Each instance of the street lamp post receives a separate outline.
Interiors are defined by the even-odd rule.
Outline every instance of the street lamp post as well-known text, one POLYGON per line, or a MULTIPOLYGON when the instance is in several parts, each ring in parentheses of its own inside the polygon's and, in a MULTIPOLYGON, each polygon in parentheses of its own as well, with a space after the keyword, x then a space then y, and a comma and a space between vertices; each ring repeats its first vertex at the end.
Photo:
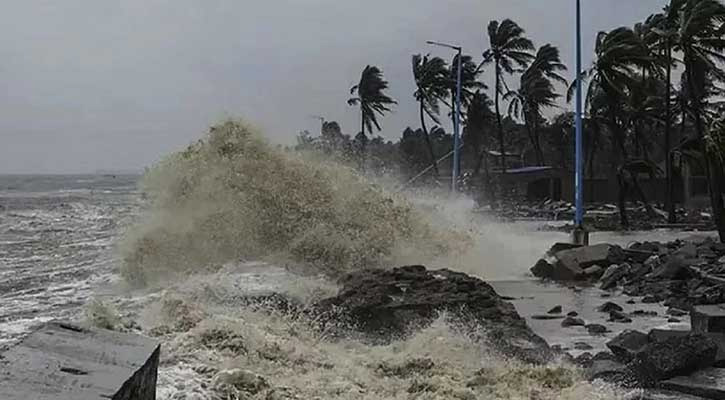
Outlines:
POLYGON ((454 109, 454 135, 452 179, 451 189, 453 193, 457 191, 457 181, 459 176, 460 156, 460 123, 461 101, 461 86, 462 64, 462 47, 434 41, 427 41, 427 44, 449 48, 457 51, 457 71, 456 94, 454 109))
POLYGON ((576 0, 576 69, 577 73, 576 80, 576 114, 575 118, 576 131, 575 168, 575 226, 572 235, 573 243, 587 245, 588 243, 588 234, 583 226, 583 153, 582 98, 582 88, 583 84, 582 79, 581 42, 581 4, 580 0, 576 0))

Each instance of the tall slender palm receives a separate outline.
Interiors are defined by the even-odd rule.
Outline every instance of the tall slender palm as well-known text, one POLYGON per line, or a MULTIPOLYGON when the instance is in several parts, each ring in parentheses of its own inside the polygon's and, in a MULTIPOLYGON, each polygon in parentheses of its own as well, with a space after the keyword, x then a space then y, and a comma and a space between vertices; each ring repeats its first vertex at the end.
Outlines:
POLYGON ((488 26, 488 32, 490 48, 483 53, 483 65, 493 63, 495 67, 495 92, 494 101, 497 120, 499 141, 501 156, 501 168, 504 174, 506 170, 504 136, 499 103, 501 95, 507 92, 503 74, 513 74, 517 68, 525 68, 535 58, 532 53, 534 46, 530 40, 524 36, 525 32, 520 26, 510 19, 506 19, 501 22, 491 21, 488 26))
MULTIPOLYGON (((485 84, 477 80, 478 76, 481 71, 473 60, 471 56, 463 54, 461 58, 461 109, 460 111, 462 120, 466 116, 464 111, 468 106, 473 98, 475 92, 487 88, 485 84)), ((455 112, 457 81, 458 55, 456 55, 449 66, 447 74, 448 90, 450 94, 450 103, 446 103, 451 111, 449 115, 453 124, 455 124, 455 112)), ((459 158, 459 170, 460 166, 461 158, 459 158)))
MULTIPOLYGON (((609 123, 609 130, 613 140, 611 161, 613 171, 617 171, 620 194, 620 217, 623 226, 629 226, 624 205, 623 196, 626 191, 621 178, 623 162, 629 158, 626 146, 625 125, 626 120, 623 110, 624 100, 631 88, 637 84, 637 73, 641 67, 651 67, 652 59, 642 47, 642 43, 631 28, 621 27, 609 32, 601 32, 597 35, 595 47, 595 61, 589 69, 581 72, 581 79, 590 81, 586 97, 586 102, 588 106, 595 94, 601 93, 606 99, 609 123)), ((569 89, 568 97, 570 101, 573 94, 574 84, 569 89)))
POLYGON ((448 73, 446 62, 442 59, 438 57, 429 58, 429 55, 423 56, 418 54, 412 56, 412 66, 413 74, 417 89, 414 93, 414 96, 419 103, 419 111, 421 126, 424 133, 426 142, 431 160, 431 165, 437 177, 438 174, 437 161, 430 138, 425 122, 425 114, 436 123, 440 123, 438 117, 440 111, 439 106, 439 100, 446 97, 448 92, 448 73))
POLYGON ((717 0, 686 0, 682 5, 681 14, 675 39, 675 49, 683 54, 686 80, 688 86, 690 111, 694 121, 697 138, 701 143, 705 161, 706 172, 713 214, 719 233, 721 241, 725 242, 725 206, 722 194, 722 176, 723 162, 706 147, 705 123, 703 121, 708 94, 708 83, 713 79, 725 79, 725 73, 720 69, 718 64, 725 62, 725 57, 722 53, 725 49, 725 42, 722 25, 725 20, 725 6, 717 0))
POLYGON ((666 206, 668 214, 668 220, 671 224, 676 222, 676 217, 674 201, 674 187, 672 177, 671 136, 673 115, 672 114, 672 86, 673 50, 676 41, 676 37, 678 29, 678 23, 683 5, 686 0, 670 0, 669 4, 666 6, 661 14, 657 14, 652 17, 652 32, 658 37, 654 47, 660 50, 663 55, 662 60, 665 70, 665 76, 666 88, 663 100, 665 104, 665 130, 664 135, 665 171, 667 186, 666 206))
POLYGON ((365 132, 367 130, 372 135, 374 125, 379 132, 381 128, 376 115, 382 116, 390 110, 389 106, 398 103, 383 92, 388 88, 388 82, 384 79, 382 71, 378 67, 367 65, 363 71, 359 83, 350 89, 350 94, 356 96, 349 99, 347 103, 351 106, 355 106, 359 105, 361 114, 361 129, 360 134, 361 144, 362 162, 364 167, 365 144, 367 139, 365 132))
POLYGON ((474 178, 478 176, 482 166, 484 170, 484 192, 488 195, 490 200, 495 201, 494 192, 491 187, 491 183, 487 151, 489 146, 490 140, 489 130, 493 123, 495 115, 491 109, 492 102, 485 92, 478 90, 472 96, 466 112, 466 124, 463 135, 465 144, 471 149, 471 153, 476 157, 476 161, 473 173, 474 178))
POLYGON ((567 69, 565 65, 561 62, 558 48, 547 44, 539 48, 534 60, 521 76, 519 89, 510 91, 504 95, 504 100, 510 100, 509 107, 509 115, 523 120, 531 143, 535 150, 538 165, 544 165, 544 157, 538 129, 540 123, 543 119, 542 110, 548 108, 556 106, 556 101, 561 95, 557 94, 554 84, 556 82, 566 85, 568 81, 558 73, 567 69))

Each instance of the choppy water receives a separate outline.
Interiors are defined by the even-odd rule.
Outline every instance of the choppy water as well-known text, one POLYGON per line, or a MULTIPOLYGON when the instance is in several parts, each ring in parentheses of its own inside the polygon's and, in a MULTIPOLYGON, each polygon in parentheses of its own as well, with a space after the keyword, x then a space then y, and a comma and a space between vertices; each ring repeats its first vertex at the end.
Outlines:
MULTIPOLYGON (((298 322, 259 314, 244 309, 238 304, 239 294, 273 289, 304 300, 331 293, 335 286, 321 277, 298 278, 279 268, 256 262, 232 263, 211 274, 182 281, 164 289, 115 296, 111 302, 122 311, 131 310, 144 334, 163 323, 173 324, 198 312, 202 324, 189 331, 173 332, 161 337, 165 340, 159 385, 159 399, 225 399, 212 390, 209 372, 227 367, 245 368, 265 376, 273 388, 260 396, 277 393, 274 398, 365 399, 458 398, 530 398, 535 391, 540 398, 608 399, 621 396, 610 389, 577 383, 560 392, 548 382, 539 381, 539 374, 497 357, 452 331, 441 321, 410 339, 385 346, 368 346, 353 342, 327 342, 298 322), (401 365, 420 358, 430 358, 436 366, 421 376, 381 376, 380 364, 401 365), (170 295, 183 297, 193 312, 170 315, 157 305, 170 295), (501 381, 481 390, 467 386, 484 367, 501 381), (229 350, 228 342, 238 336, 245 349, 243 355, 229 350), (209 333, 229 332, 216 345, 203 342, 209 333), (416 385, 430 388, 421 392, 410 391, 416 385)), ((80 318, 89 299, 100 293, 118 293, 118 257, 113 245, 127 224, 138 215, 141 201, 136 176, 0 176, 0 347, 9 346, 37 324, 55 318, 80 318)), ((602 300, 595 291, 574 293, 558 287, 542 287, 526 277, 526 272, 542 251, 554 241, 567 239, 562 233, 536 231, 534 224, 503 225, 482 223, 461 210, 471 206, 466 200, 439 205, 456 225, 478 228, 473 236, 480 238, 475 255, 481 263, 462 262, 467 272, 492 280, 502 294, 523 298, 515 303, 524 317, 543 312, 556 303, 594 319, 593 308, 602 300)), ((549 322, 534 322, 533 327, 549 340, 566 346, 577 340, 588 340, 581 331, 567 337, 549 322)), ((607 234, 593 239, 626 242, 651 237, 651 233, 623 237, 607 234)), ((659 239, 672 238, 672 232, 659 232, 659 239)), ((575 373, 567 369, 562 376, 575 373)), ((591 343, 599 348, 604 343, 591 343)))
POLYGON ((95 287, 112 279, 115 263, 112 245, 124 221, 137 210, 138 196, 136 189, 137 176, 62 176, 0 175, 0 347, 5 346, 36 323, 59 317, 73 317, 87 300, 95 287))

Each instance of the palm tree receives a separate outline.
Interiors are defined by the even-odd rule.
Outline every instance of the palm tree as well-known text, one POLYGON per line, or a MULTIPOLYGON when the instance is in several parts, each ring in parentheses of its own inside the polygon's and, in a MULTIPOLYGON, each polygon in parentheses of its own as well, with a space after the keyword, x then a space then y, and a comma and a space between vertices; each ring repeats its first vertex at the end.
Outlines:
POLYGON ((373 125, 380 132, 381 127, 377 119, 377 114, 381 116, 390 111, 389 105, 398 103, 383 92, 388 88, 388 83, 384 78, 382 72, 378 67, 367 65, 363 71, 359 83, 350 89, 350 95, 358 94, 348 100, 348 105, 353 106, 359 105, 361 114, 361 131, 356 138, 360 140, 361 151, 363 159, 362 164, 364 168, 365 145, 367 141, 366 130, 372 135, 373 125))
POLYGON ((482 90, 477 90, 473 95, 466 111, 466 124, 463 135, 465 144, 469 147, 476 158, 476 162, 473 173, 473 178, 477 177, 482 166, 484 170, 484 190, 493 202, 494 193, 491 187, 491 183, 487 153, 490 137, 487 132, 494 119, 494 114, 491 109, 492 103, 489 97, 482 90))
POLYGON ((429 55, 423 56, 417 54, 412 57, 412 68, 417 90, 414 92, 414 96, 419 103, 419 108, 420 120, 431 160, 431 165, 436 176, 438 175, 437 161, 425 122, 425 115, 427 115, 436 123, 440 123, 438 118, 439 112, 439 100, 446 97, 448 92, 448 72, 446 64, 444 60, 438 57, 429 58, 429 55))
POLYGON ((503 73, 513 74, 516 68, 526 68, 528 64, 535 56, 530 52, 534 50, 533 42, 524 36, 524 30, 512 20, 506 19, 500 23, 496 21, 491 21, 488 26, 488 34, 491 47, 483 53, 483 65, 493 63, 495 67, 495 109, 497 120, 499 141, 501 156, 501 165, 502 173, 506 173, 505 155, 504 136, 499 103, 500 96, 507 92, 503 73))
POLYGON ((666 85, 665 94, 663 98, 665 105, 665 128, 664 137, 665 171, 667 186, 666 206, 668 214, 668 220, 671 224, 676 222, 676 217, 674 201, 674 188, 672 176, 671 138, 672 122, 673 118, 672 113, 672 70, 674 58, 672 54, 676 36, 680 14, 684 0, 670 0, 670 3, 664 8, 663 13, 652 16, 652 31, 657 37, 654 47, 660 50, 663 54, 662 60, 665 68, 665 81, 666 85))
POLYGON ((544 165, 544 157, 538 130, 539 124, 543 119, 542 110, 545 108, 556 107, 556 100, 561 96, 555 92, 554 81, 566 85, 568 81, 558 73, 567 69, 561 62, 558 48, 548 44, 539 48, 534 60, 521 76, 519 89, 510 91, 504 95, 504 100, 510 100, 509 107, 509 115, 523 120, 531 143, 535 150, 538 165, 544 165))
POLYGON ((712 79, 725 79, 725 73, 719 68, 718 63, 725 62, 725 57, 722 53, 725 49, 722 26, 725 21, 725 6, 716 0, 685 0, 682 5, 675 41, 674 50, 682 52, 689 99, 689 108, 693 119, 698 140, 701 144, 714 219, 718 228, 721 241, 725 242, 725 205, 723 200, 721 183, 723 163, 707 144, 704 120, 709 84, 712 79))
MULTIPOLYGON (((626 144, 625 125, 626 120, 623 105, 632 88, 637 84, 636 74, 640 67, 652 68, 652 59, 642 47, 642 43, 631 28, 621 27, 609 32, 600 32, 597 36, 595 47, 595 61, 589 69, 581 72, 581 79, 590 81, 586 96, 586 104, 590 106, 592 98, 597 94, 601 94, 606 99, 609 123, 609 130, 613 140, 612 153, 612 170, 622 172, 623 159, 626 163, 628 156, 626 144)), ((623 226, 629 226, 623 201, 620 201, 620 217, 623 226)), ((626 188, 622 187, 622 179, 617 179, 621 198, 626 188)), ((571 85, 568 95, 570 101, 575 87, 571 85)))

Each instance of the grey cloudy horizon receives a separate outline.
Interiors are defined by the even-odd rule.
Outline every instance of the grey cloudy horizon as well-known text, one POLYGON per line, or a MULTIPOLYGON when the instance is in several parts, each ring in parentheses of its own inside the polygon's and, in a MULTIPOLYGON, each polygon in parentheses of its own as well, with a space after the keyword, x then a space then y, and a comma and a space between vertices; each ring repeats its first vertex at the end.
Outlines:
MULTIPOLYGON (((346 104, 350 89, 367 63, 379 66, 390 83, 390 95, 399 102, 392 114, 382 118, 383 137, 395 140, 406 126, 419 126, 410 63, 412 53, 429 53, 451 60, 448 50, 426 46, 426 39, 458 43, 478 61, 487 47, 486 26, 491 19, 511 18, 520 24, 538 47, 549 42, 559 47, 565 64, 574 69, 574 0, 364 0, 269 0, 265 1, 129 0, 118 2, 94 0, 34 1, 5 0, 0 18, 0 173, 79 173, 100 170, 141 170, 164 155, 200 138, 211 124, 228 117, 242 117, 260 127, 273 143, 291 144, 299 131, 319 132, 319 122, 311 116, 318 115, 340 122, 344 132, 354 136, 360 121, 357 109, 346 104)), ((591 64, 595 32, 636 23, 662 8, 666 0, 583 0, 584 66, 591 64)), ((482 78, 491 87, 490 72, 482 78)))

